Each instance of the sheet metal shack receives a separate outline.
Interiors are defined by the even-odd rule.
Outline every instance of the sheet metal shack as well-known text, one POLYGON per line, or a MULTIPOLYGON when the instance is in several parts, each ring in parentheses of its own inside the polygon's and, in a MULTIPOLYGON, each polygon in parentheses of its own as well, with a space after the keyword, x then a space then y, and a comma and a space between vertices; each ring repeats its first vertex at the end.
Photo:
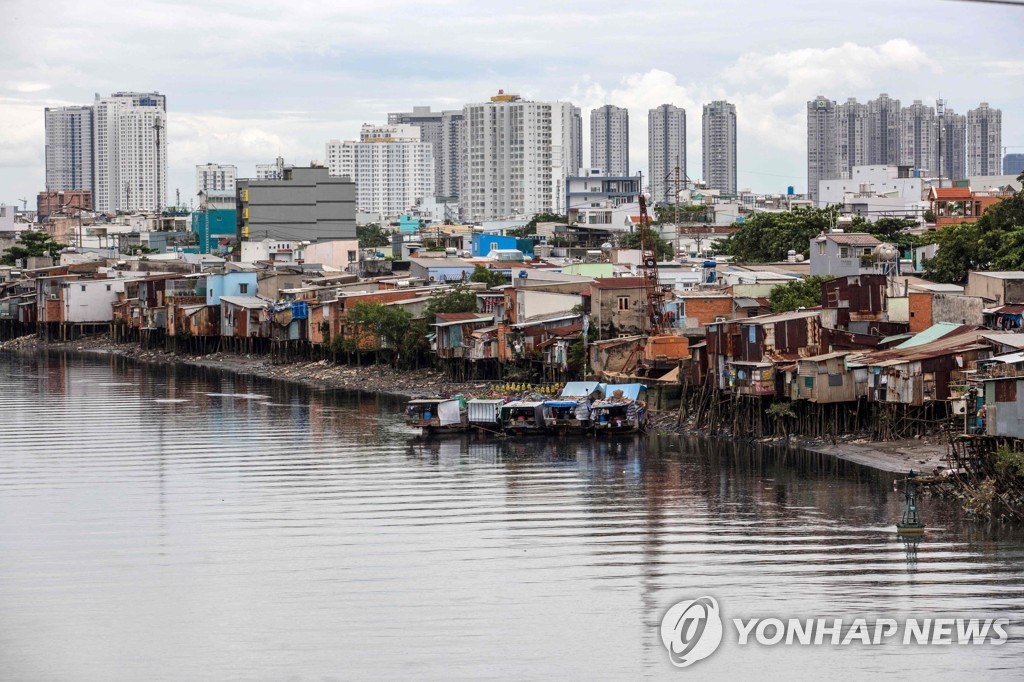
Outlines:
POLYGON ((874 401, 919 406, 932 401, 946 401, 952 397, 950 391, 951 376, 955 372, 961 372, 979 360, 986 359, 992 355, 990 346, 978 340, 978 335, 971 333, 956 333, 922 344, 894 348, 870 353, 850 360, 847 365, 854 368, 863 367, 867 370, 867 399, 874 401))

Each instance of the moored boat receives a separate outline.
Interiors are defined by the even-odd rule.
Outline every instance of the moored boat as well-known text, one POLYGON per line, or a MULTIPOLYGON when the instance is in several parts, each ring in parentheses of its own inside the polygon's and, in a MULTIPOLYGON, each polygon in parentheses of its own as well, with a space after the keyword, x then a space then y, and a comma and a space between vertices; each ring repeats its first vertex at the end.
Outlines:
POLYGON ((506 404, 504 399, 499 398, 491 399, 484 399, 476 398, 468 401, 467 408, 469 428, 481 431, 500 432, 501 426, 500 419, 502 407, 506 404))
POLYGON ((607 384, 605 398, 594 402, 591 408, 591 418, 595 433, 602 434, 627 433, 640 431, 646 428, 648 418, 647 403, 647 385, 636 383, 632 384, 607 384))
POLYGON ((458 397, 449 397, 420 398, 409 401, 406 408, 406 425, 421 428, 424 434, 455 433, 464 432, 468 427, 468 416, 462 398, 458 397))
POLYGON ((501 407, 500 420, 503 431, 507 434, 514 435, 522 435, 543 433, 545 429, 544 410, 544 403, 540 401, 512 401, 501 407))
POLYGON ((578 382, 569 382, 563 387, 558 399, 544 401, 544 415, 545 425, 548 430, 560 433, 583 433, 591 428, 591 401, 603 396, 603 384, 595 381, 582 381, 578 382))

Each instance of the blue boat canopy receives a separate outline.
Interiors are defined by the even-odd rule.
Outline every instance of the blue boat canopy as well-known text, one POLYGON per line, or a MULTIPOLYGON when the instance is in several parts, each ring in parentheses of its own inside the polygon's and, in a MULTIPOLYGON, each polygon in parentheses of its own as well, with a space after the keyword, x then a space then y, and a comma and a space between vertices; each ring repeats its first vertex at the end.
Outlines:
POLYGON ((577 402, 569 400, 548 400, 543 403, 545 407, 562 408, 574 408, 577 406, 577 402))
POLYGON ((618 390, 622 390, 623 397, 635 401, 639 399, 641 392, 647 393, 647 385, 636 383, 630 384, 608 384, 606 388, 606 400, 611 400, 614 393, 618 390))
POLYGON ((567 382, 560 393, 560 398, 573 398, 588 397, 602 386, 601 382, 591 381, 574 381, 567 382))

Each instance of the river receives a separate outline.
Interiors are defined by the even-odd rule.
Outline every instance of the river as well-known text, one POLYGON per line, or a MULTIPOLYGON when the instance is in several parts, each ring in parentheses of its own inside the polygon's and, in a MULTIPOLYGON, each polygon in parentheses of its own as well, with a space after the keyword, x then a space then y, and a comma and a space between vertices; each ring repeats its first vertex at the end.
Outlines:
POLYGON ((0 355, 0 678, 12 680, 212 680, 658 678, 757 679, 1019 679, 1024 645, 1024 539, 1019 532, 978 528, 961 520, 953 504, 925 499, 920 506, 929 530, 921 543, 906 544, 894 535, 903 499, 893 492, 892 476, 820 455, 663 435, 623 440, 540 439, 506 443, 468 438, 423 441, 401 422, 401 403, 387 397, 327 391, 206 370, 144 366, 113 357, 0 355), (739 645, 729 618, 813 618, 1010 618, 1008 642, 980 645, 739 645), (685 671, 672 667, 658 631, 662 617, 674 602, 714 596, 727 623, 719 651, 685 671))

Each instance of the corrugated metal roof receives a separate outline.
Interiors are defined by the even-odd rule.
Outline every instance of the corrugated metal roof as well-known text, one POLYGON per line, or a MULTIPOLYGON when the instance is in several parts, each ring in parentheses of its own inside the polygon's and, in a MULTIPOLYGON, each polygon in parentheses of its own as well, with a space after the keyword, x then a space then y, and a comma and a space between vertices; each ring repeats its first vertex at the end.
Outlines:
POLYGON ((963 325, 952 323, 940 322, 933 325, 917 334, 910 339, 894 347, 896 349, 901 349, 910 348, 933 342, 934 341, 956 332, 963 327, 967 327, 961 331, 969 331, 977 328, 971 325, 963 325))
POLYGON ((242 308, 253 309, 260 309, 268 307, 270 302, 261 298, 253 296, 249 297, 245 296, 221 296, 220 300, 242 308))
POLYGON ((783 321, 793 320, 820 316, 820 310, 812 310, 796 311, 778 314, 771 314, 741 319, 739 320, 733 320, 743 325, 755 325, 768 324, 783 321))
POLYGON ((824 236, 837 244, 853 246, 874 246, 881 243, 877 238, 872 235, 865 233, 829 233, 824 236))

